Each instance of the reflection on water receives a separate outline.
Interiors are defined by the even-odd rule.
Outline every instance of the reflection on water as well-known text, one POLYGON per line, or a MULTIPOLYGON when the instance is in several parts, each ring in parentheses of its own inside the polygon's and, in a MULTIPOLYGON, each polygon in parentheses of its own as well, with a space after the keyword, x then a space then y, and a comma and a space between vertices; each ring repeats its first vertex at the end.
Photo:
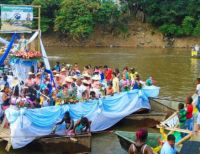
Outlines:
MULTIPOLYGON (((74 64, 72 63, 78 62, 81 67, 90 64, 94 66, 97 65, 104 65, 106 64, 113 68, 119 67, 121 70, 124 66, 135 67, 142 76, 144 80, 150 75, 157 81, 157 85, 161 87, 160 97, 168 99, 172 99, 183 100, 187 95, 192 94, 195 90, 195 79, 199 76, 200 64, 200 59, 190 59, 190 51, 186 49, 170 49, 136 48, 138 49, 132 48, 47 48, 48 55, 50 59, 52 66, 57 61, 74 64)), ((114 154, 122 154, 127 153, 122 150, 116 136, 112 134, 107 133, 102 135, 98 134, 94 135, 92 143, 92 154, 114 154)), ((126 126, 118 124, 120 125, 111 129, 124 130, 134 131, 137 129, 136 124, 126 126)), ((177 103, 173 102, 170 104, 175 108, 177 107, 177 103)), ((156 130, 149 129, 151 132, 156 130)))

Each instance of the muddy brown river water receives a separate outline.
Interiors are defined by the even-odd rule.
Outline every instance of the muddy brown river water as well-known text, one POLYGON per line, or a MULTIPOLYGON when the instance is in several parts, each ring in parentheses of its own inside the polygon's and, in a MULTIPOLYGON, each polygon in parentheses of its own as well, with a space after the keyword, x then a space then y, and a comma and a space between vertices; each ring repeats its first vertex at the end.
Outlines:
MULTIPOLYGON (((47 52, 52 66, 57 61, 73 64, 77 62, 81 68, 87 64, 96 65, 107 65, 113 68, 118 68, 122 69, 124 66, 135 67, 141 75, 142 79, 146 79, 148 76, 152 76, 157 82, 157 86, 161 87, 160 94, 159 98, 169 99, 173 99, 182 101, 188 95, 192 94, 195 90, 195 79, 200 76, 200 60, 190 58, 190 49, 171 49, 149 48, 64 48, 58 47, 56 48, 47 48, 47 52)), ((93 136, 92 145, 92 154, 122 154, 127 153, 122 150, 115 135, 108 133, 103 134, 97 134, 93 136)), ((119 125, 113 128, 116 130, 120 130, 135 131, 137 128, 137 126, 122 126, 119 125)), ((177 104, 173 103, 174 104, 169 104, 176 109, 177 104)), ((2 149, 0 152, 0 154, 6 153, 2 149)), ((150 129, 151 132, 156 130, 150 129)), ((27 151, 19 153, 27 153, 27 151)), ((4 147, 1 144, 1 149, 4 147)), ((16 152, 10 152, 14 154, 16 152)), ((30 153, 34 153, 33 151, 30 153)))

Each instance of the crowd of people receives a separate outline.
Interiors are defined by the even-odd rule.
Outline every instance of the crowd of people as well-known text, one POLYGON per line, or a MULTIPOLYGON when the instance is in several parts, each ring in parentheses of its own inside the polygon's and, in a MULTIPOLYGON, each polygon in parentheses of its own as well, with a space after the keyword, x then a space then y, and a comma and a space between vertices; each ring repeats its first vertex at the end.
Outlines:
POLYGON ((140 89, 144 84, 149 86, 153 84, 153 80, 150 76, 145 82, 141 80, 139 75, 134 68, 129 69, 128 67, 124 67, 123 71, 120 72, 118 68, 114 69, 109 68, 107 65, 103 66, 97 66, 93 67, 90 65, 85 66, 81 72, 77 63, 73 65, 56 63, 52 70, 52 74, 44 71, 44 65, 41 61, 38 65, 38 69, 36 73, 30 71, 28 74, 28 78, 24 81, 20 81, 15 77, 3 73, 2 78, 0 82, 0 89, 1 93, 0 97, 2 104, 3 111, 9 106, 18 107, 27 107, 36 108, 55 105, 60 105, 68 103, 84 102, 89 99, 98 99, 107 95, 113 95, 116 93, 128 91, 134 89, 140 89))

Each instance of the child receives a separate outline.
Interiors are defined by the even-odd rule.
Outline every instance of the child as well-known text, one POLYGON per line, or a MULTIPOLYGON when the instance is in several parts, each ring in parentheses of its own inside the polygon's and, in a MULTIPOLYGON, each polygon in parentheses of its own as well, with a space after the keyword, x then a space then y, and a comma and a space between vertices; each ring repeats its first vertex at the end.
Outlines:
POLYGON ((183 103, 179 103, 178 108, 179 111, 178 115, 180 124, 180 128, 183 129, 185 129, 185 123, 187 119, 186 115, 187 113, 185 109, 184 108, 184 104, 183 103))
POLYGON ((65 112, 63 119, 59 122, 55 124, 57 125, 53 128, 52 134, 55 134, 56 130, 58 125, 61 125, 64 121, 66 125, 66 134, 68 135, 72 135, 73 134, 74 122, 71 118, 69 112, 67 112, 69 111, 65 112))
POLYGON ((91 120, 90 122, 86 117, 83 117, 79 120, 78 120, 74 127, 74 133, 77 134, 82 134, 87 132, 91 132, 90 131, 91 120))
POLYGON ((186 124, 186 128, 191 131, 193 131, 193 105, 192 104, 193 100, 191 96, 188 96, 186 99, 186 112, 187 110, 186 118, 187 116, 186 124))
POLYGON ((96 99, 96 95, 94 91, 91 91, 90 94, 90 99, 95 100, 96 99))
MULTIPOLYGON (((179 103, 178 107, 179 113, 178 114, 179 120, 179 124, 181 129, 186 129, 186 125, 185 124, 187 119, 186 115, 187 113, 185 109, 184 108, 184 104, 183 103, 179 103)), ((181 136, 183 137, 186 135, 183 133, 181 133, 181 136)))
POLYGON ((113 85, 112 87, 112 82, 110 82, 109 81, 108 86, 106 90, 106 95, 113 95, 114 94, 113 85))

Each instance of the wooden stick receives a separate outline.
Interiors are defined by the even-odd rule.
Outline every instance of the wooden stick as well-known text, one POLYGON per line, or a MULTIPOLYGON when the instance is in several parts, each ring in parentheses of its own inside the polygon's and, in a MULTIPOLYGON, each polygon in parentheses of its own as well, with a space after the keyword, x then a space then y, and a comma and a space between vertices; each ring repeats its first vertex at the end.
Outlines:
POLYGON ((178 112, 174 112, 170 117, 165 120, 166 121, 161 122, 161 125, 166 125, 164 123, 169 120, 173 118, 173 117, 177 115, 178 112))
MULTIPOLYGON (((172 130, 166 135, 172 134, 174 131, 172 130)), ((173 128, 177 128, 178 124, 175 124, 177 125, 173 128)))
POLYGON ((178 142, 177 141, 176 145, 180 145, 181 144, 185 141, 189 139, 193 134, 194 133, 189 133, 188 135, 183 138, 178 142))
POLYGON ((164 126, 158 125, 157 124, 157 128, 163 128, 170 131, 176 131, 184 133, 188 133, 188 134, 193 132, 191 131, 178 128, 162 127, 164 126))

